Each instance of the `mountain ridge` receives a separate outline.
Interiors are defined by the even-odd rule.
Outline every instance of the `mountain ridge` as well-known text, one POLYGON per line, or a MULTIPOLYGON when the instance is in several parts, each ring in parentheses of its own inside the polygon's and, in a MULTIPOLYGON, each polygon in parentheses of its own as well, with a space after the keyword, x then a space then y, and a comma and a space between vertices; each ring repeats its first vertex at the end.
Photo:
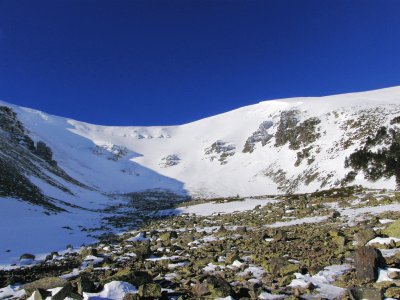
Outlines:
POLYGON ((238 110, 248 107, 266 103, 274 102, 278 102, 305 101, 313 99, 320 99, 341 96, 359 96, 365 94, 375 94, 376 96, 387 91, 393 91, 398 89, 400 93, 400 85, 398 86, 393 86, 363 91, 348 92, 318 96, 297 96, 281 98, 274 98, 257 101, 257 102, 239 107, 220 113, 202 118, 192 121, 180 124, 164 125, 148 125, 150 126, 142 125, 107 125, 97 124, 79 120, 72 118, 50 113, 45 112, 39 109, 33 108, 26 106, 16 104, 0 99, 0 105, 7 106, 11 106, 29 110, 33 112, 38 112, 43 113, 49 116, 75 121, 92 125, 108 127, 170 127, 181 126, 197 122, 206 119, 214 117, 238 110))
MULTIPOLYGON (((320 189, 325 186, 313 186, 311 181, 301 187, 284 187, 272 188, 279 181, 295 181, 302 182, 310 179, 284 178, 283 173, 300 168, 306 155, 326 163, 330 160, 312 151, 325 152, 329 149, 307 149, 311 145, 318 146, 332 144, 345 137, 348 132, 336 127, 345 126, 345 122, 353 122, 363 114, 365 118, 368 113, 362 110, 371 110, 369 118, 363 123, 370 124, 372 116, 388 123, 383 115, 392 113, 400 103, 400 86, 358 93, 351 93, 320 97, 295 97, 287 99, 268 100, 220 114, 181 125, 169 126, 109 126, 95 125, 49 114, 28 108, 24 108, 1 101, 0 105, 13 108, 22 122, 31 131, 33 140, 42 140, 52 148, 57 162, 73 173, 83 173, 70 163, 89 151, 99 156, 104 152, 121 151, 125 153, 115 161, 122 172, 139 177, 141 173, 134 171, 139 165, 160 175, 183 183, 189 195, 204 197, 243 195, 255 195, 294 192, 307 192, 320 189), (74 150, 81 148, 83 152, 78 154, 71 159, 60 145, 65 145, 74 150), (242 171, 257 163, 264 164, 264 168, 252 168, 248 173, 242 171), (284 157, 287 162, 269 159, 272 155, 284 157), (293 123, 287 129, 282 122, 284 117, 293 123), (343 110, 341 114, 333 117, 327 116, 338 110, 343 110), (232 178, 230 172, 241 172, 241 176, 232 178), (260 181, 261 173, 271 173, 264 177, 264 184, 260 181), (240 183, 241 188, 237 188, 237 183, 232 182, 242 180, 248 183, 240 183), (208 183, 216 178, 220 181, 215 185, 208 183), (92 143, 94 148, 102 148, 93 150, 86 142, 92 143), (207 176, 194 175, 206 171, 207 176), (377 108, 383 111, 379 114, 375 113, 377 108), (231 177, 226 181, 220 176, 231 177), (299 142, 299 137, 307 140, 299 142), (285 137, 286 132, 293 136, 285 137), (246 184, 253 187, 245 188, 246 184), (218 190, 224 191, 218 195, 218 190), (253 181, 259 182, 254 186, 253 181)), ((169 184, 142 185, 144 181, 131 178, 123 182, 132 189, 126 189, 117 184, 105 192, 130 192, 152 188, 170 188, 169 184)), ((351 142, 348 138, 345 142, 360 146, 365 138, 378 129, 375 123, 374 128, 362 134, 351 142)), ((106 187, 104 181, 95 182, 85 179, 77 178, 89 186, 106 187)), ((91 168, 87 161, 95 158, 88 156, 85 163, 78 160, 78 164, 91 168)), ((348 157, 356 147, 348 146, 345 152, 348 157)), ((335 179, 340 180, 346 175, 341 169, 337 171, 342 174, 335 179)), ((311 169, 303 167, 312 176, 318 176, 311 169)), ((368 183, 371 188, 376 184, 358 180, 362 184, 368 183)), ((327 187, 337 187, 338 184, 329 183, 327 187)), ((385 187, 394 187, 384 181, 385 187)), ((338 154, 339 148, 330 151, 338 154)), ((345 156, 341 157, 343 168, 345 156)), ((108 173, 105 167, 103 174, 108 173)))

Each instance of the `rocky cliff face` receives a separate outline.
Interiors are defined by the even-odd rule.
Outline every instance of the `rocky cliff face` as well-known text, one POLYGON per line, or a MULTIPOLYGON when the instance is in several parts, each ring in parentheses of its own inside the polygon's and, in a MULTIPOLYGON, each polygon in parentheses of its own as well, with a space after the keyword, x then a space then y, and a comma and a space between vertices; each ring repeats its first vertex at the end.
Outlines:
POLYGON ((42 190, 32 182, 30 178, 37 178, 58 189, 64 193, 73 194, 61 181, 66 181, 76 185, 85 186, 71 177, 59 167, 53 157, 52 149, 42 141, 38 141, 35 143, 29 135, 29 131, 25 127, 20 121, 17 114, 9 107, 0 105, 0 197, 12 197, 45 207, 50 210, 59 211, 64 210, 56 205, 56 200, 44 194, 42 190))
MULTIPOLYGON (((292 193, 298 191, 301 186, 309 186, 313 184, 319 189, 345 186, 351 184, 357 179, 365 185, 377 183, 386 181, 397 178, 397 163, 398 159, 397 144, 399 133, 399 128, 397 124, 400 105, 383 105, 368 109, 354 107, 345 109, 333 110, 320 116, 308 118, 303 117, 304 121, 299 121, 302 115, 299 111, 289 111, 281 113, 279 120, 271 128, 276 129, 275 133, 270 135, 270 140, 275 142, 269 145, 270 148, 274 147, 280 149, 292 150, 296 155, 296 160, 292 159, 294 169, 303 170, 296 176, 290 175, 291 171, 281 167, 278 160, 268 166, 265 170, 264 175, 272 179, 277 185, 279 190, 286 193, 292 193), (323 168, 330 162, 337 162, 334 168, 323 168), (336 138, 330 138, 329 131, 335 131, 336 138), (344 176, 337 176, 344 171, 348 174, 344 176), (330 144, 324 143, 329 139, 330 144)), ((390 188, 396 188, 393 184, 390 188)))

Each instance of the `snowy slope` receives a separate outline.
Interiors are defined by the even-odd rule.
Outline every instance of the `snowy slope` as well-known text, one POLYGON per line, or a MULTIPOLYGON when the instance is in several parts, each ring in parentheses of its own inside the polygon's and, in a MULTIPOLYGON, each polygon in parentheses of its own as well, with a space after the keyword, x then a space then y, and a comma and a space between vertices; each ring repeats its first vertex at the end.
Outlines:
MULTIPOLYGON (((374 136, 381 125, 399 131, 399 124, 392 120, 400 115, 400 86, 374 91, 314 98, 296 98, 267 101, 180 126, 148 127, 117 127, 93 125, 52 115, 0 101, 0 167, 16 167, 15 174, 26 177, 38 190, 37 195, 43 202, 36 202, 36 196, 28 199, 10 195, 0 196, 0 225, 8 230, 8 234, 0 239, 0 263, 15 261, 22 252, 39 253, 62 249, 69 243, 76 247, 86 242, 93 241, 95 237, 81 229, 102 228, 102 218, 110 213, 103 209, 125 201, 114 194, 119 194, 158 189, 172 191, 177 194, 198 197, 233 196, 239 195, 244 196, 306 192, 337 187, 343 184, 361 184, 366 187, 394 189, 397 185, 394 176, 382 177, 374 181, 368 180, 363 172, 358 171, 353 182, 343 183, 343 179, 353 169, 345 167, 345 158, 365 144, 367 137, 374 136), (36 146, 30 150, 20 142, 13 141, 8 122, 1 114, 1 107, 7 107, 16 113, 14 123, 25 128, 22 137, 29 136, 36 146), (52 150, 52 158, 56 164, 37 155, 37 144, 41 140, 52 150), (60 211, 50 211, 52 207, 56 207, 60 211)), ((20 192, 20 181, 11 179, 11 184, 20 192)), ((24 188, 29 190, 33 187, 25 182, 24 188)), ((5 194, 1 189, 2 181, 0 176, 0 195, 5 194)))
MULTIPOLYGON (((296 98, 267 101, 180 126, 156 127, 114 127, 93 125, 73 120, 52 116, 45 113, 0 102, 13 109, 35 140, 42 140, 53 149, 55 160, 70 176, 89 186, 105 192, 123 193, 154 188, 162 188, 197 196, 207 196, 258 195, 291 192, 306 192, 337 186, 348 172, 344 167, 344 161, 365 139, 382 125, 388 124, 392 118, 400 114, 400 86, 374 91, 314 98, 296 98), (277 146, 277 133, 289 111, 289 118, 296 120, 298 126, 305 121, 313 118, 319 120, 314 127, 299 130, 305 130, 306 142, 292 148, 289 142, 277 146), (269 123, 261 131, 261 135, 271 136, 265 145, 255 139, 252 152, 243 152, 246 142, 265 122, 269 123), (296 164, 300 152, 309 147, 307 157, 296 164), (317 135, 315 139, 307 140, 309 134, 317 135)), ((394 178, 368 183, 360 173, 353 183, 370 187, 395 188, 394 178)))

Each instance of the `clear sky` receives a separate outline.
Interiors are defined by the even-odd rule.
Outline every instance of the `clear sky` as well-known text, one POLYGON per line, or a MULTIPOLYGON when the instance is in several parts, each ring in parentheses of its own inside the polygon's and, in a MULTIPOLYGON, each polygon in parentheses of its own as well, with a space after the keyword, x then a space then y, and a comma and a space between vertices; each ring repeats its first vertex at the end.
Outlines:
POLYGON ((267 99, 298 96, 314 96, 365 90, 400 85, 400 1, 314 0, 237 1, 181 0, 125 0, 0 0, 0 99, 6 101, 97 124, 118 125, 169 125, 185 123, 267 99))

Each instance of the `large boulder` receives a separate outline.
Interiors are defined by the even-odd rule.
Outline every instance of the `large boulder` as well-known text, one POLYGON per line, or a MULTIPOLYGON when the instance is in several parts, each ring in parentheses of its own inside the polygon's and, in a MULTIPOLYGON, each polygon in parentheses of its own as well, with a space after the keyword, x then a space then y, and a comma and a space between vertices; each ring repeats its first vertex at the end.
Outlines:
POLYGON ((33 260, 35 259, 35 255, 30 254, 28 253, 24 253, 26 254, 22 254, 19 259, 22 260, 33 260))
POLYGON ((90 293, 94 292, 95 287, 93 282, 86 276, 80 276, 76 281, 77 289, 78 293, 82 295, 84 291, 85 292, 90 293))
POLYGON ((370 287, 355 287, 348 290, 348 294, 351 300, 360 300, 364 299, 373 300, 379 300, 383 299, 383 295, 381 290, 370 287))
POLYGON ((67 298, 72 298, 70 297, 73 292, 73 288, 71 283, 67 283, 67 284, 55 294, 53 295, 51 299, 54 300, 63 300, 67 298))
POLYGON ((128 282, 136 286, 138 286, 152 282, 153 278, 148 272, 144 271, 131 270, 130 268, 120 269, 117 273, 106 279, 103 283, 107 283, 113 281, 123 281, 128 282))
POLYGON ((269 260, 266 264, 266 269, 267 269, 269 273, 276 277, 281 276, 285 276, 296 272, 299 270, 299 266, 295 264, 290 263, 286 258, 280 257, 274 257, 269 260))
POLYGON ((385 267, 385 262, 381 252, 377 249, 370 247, 365 246, 361 246, 356 250, 354 258, 354 263, 356 271, 356 275, 357 279, 363 282, 372 282, 376 280, 378 276, 378 267, 385 267))
POLYGON ((132 251, 136 254, 138 258, 143 260, 144 259, 148 258, 151 254, 152 253, 151 250, 150 243, 149 241, 146 241, 142 242, 138 242, 134 244, 134 247, 132 247, 132 251))
POLYGON ((357 243, 357 245, 361 246, 365 246, 368 242, 369 241, 376 237, 376 234, 374 230, 370 228, 365 228, 360 230, 355 234, 354 239, 357 243))
POLYGON ((143 298, 148 299, 156 299, 161 297, 161 288, 158 284, 154 283, 145 283, 147 284, 140 285, 138 291, 138 295, 143 298))
POLYGON ((64 279, 62 279, 58 277, 46 277, 24 285, 22 287, 27 293, 28 295, 32 293, 37 289, 41 289, 45 290, 52 289, 58 287, 63 287, 67 285, 68 283, 69 282, 64 279))
POLYGON ((217 276, 210 275, 203 279, 202 283, 197 283, 193 288, 193 293, 198 297, 207 299, 224 298, 231 296, 234 293, 229 283, 221 277, 217 276))

